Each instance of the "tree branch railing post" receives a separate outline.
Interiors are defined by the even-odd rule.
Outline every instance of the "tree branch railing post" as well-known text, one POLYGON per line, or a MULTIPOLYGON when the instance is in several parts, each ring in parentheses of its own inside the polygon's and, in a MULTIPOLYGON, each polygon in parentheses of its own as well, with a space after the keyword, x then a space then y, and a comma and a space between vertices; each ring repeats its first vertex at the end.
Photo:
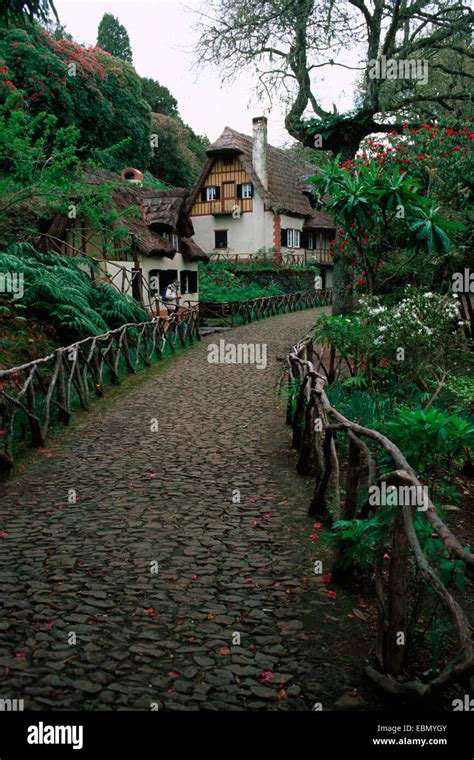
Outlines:
POLYGON ((286 420, 293 430, 292 446, 298 450, 297 471, 304 475, 312 474, 316 480, 308 512, 312 516, 319 515, 338 519, 338 505, 341 501, 338 450, 340 436, 347 446, 343 451, 347 464, 345 483, 345 520, 366 519, 370 510, 375 510, 368 500, 361 504, 361 484, 365 483, 368 488, 386 483, 403 484, 418 490, 405 492, 418 495, 413 505, 400 500, 392 527, 390 564, 388 573, 384 571, 382 561, 383 545, 379 543, 374 550, 374 582, 377 613, 377 637, 375 651, 381 672, 369 666, 365 671, 381 688, 395 695, 428 696, 438 694, 448 685, 474 674, 474 655, 468 619, 459 604, 439 578, 420 546, 414 524, 413 514, 417 505, 423 518, 437 534, 451 558, 462 561, 470 573, 474 567, 474 555, 463 547, 440 517, 433 503, 400 449, 381 433, 347 419, 331 404, 324 389, 328 379, 315 368, 312 357, 320 355, 314 348, 311 335, 294 346, 287 358, 287 372, 288 394, 286 420), (410 552, 424 581, 451 616, 458 650, 439 675, 426 684, 418 680, 406 682, 396 680, 406 665, 408 645, 408 628, 410 552), (393 460, 395 470, 377 476, 377 459, 370 447, 380 449, 393 460), (295 407, 295 382, 299 385, 295 407))

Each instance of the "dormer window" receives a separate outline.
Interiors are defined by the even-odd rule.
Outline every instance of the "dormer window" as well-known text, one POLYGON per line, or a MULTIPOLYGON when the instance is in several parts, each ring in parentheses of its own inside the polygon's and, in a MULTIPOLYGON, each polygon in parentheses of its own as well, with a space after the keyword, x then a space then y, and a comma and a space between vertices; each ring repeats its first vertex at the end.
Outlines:
POLYGON ((177 251, 179 248, 179 244, 178 235, 176 234, 172 234, 171 239, 172 245, 177 251))

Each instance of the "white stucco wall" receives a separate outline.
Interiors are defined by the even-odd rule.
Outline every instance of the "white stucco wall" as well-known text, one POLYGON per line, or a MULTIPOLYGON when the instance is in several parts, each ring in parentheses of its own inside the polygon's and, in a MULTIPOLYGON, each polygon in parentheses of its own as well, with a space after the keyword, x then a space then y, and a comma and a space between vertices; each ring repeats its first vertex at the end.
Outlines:
POLYGON ((273 212, 264 210, 263 200, 256 196, 253 200, 253 213, 241 213, 240 218, 234 218, 230 215, 220 216, 207 215, 199 216, 193 216, 194 238, 197 244, 207 253, 211 254, 220 250, 215 248, 215 230, 227 230, 228 236, 228 247, 227 252, 231 255, 247 255, 255 253, 260 248, 271 248, 273 244, 273 212))
MULTIPOLYGON (((141 257, 141 263, 142 273, 145 280, 149 285, 150 281, 150 272, 154 270, 176 270, 178 279, 182 270, 198 272, 197 262, 193 262, 185 261, 181 253, 176 253, 173 259, 162 257, 141 257)), ((112 277, 117 274, 117 267, 126 268, 130 274, 133 269, 133 262, 129 261, 108 261, 104 262, 108 275, 112 277)), ((182 297, 183 305, 186 300, 197 301, 199 297, 198 291, 191 293, 185 293, 182 297)), ((117 286, 121 286, 121 276, 117 275, 114 280, 117 286)), ((130 287, 128 294, 132 295, 130 287)))

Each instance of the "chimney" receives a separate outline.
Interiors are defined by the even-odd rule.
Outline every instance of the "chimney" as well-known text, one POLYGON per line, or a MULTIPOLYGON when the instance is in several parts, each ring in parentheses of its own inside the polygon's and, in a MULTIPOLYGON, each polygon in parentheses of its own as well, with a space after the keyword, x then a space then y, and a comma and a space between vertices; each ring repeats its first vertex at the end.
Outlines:
POLYGON ((253 167, 261 182, 264 188, 268 189, 267 147, 267 118, 263 116, 253 118, 253 167))

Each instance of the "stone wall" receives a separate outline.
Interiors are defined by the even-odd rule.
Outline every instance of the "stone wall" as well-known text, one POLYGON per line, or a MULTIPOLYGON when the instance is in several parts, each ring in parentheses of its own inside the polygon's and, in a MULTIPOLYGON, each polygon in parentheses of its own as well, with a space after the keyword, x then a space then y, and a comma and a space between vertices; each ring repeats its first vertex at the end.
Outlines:
POLYGON ((246 282, 254 282, 264 288, 272 284, 276 285, 286 293, 313 290, 314 286, 315 275, 318 274, 318 270, 308 271, 299 271, 295 269, 283 269, 277 270, 259 269, 253 269, 245 271, 236 267, 235 269, 229 264, 229 270, 246 282))

